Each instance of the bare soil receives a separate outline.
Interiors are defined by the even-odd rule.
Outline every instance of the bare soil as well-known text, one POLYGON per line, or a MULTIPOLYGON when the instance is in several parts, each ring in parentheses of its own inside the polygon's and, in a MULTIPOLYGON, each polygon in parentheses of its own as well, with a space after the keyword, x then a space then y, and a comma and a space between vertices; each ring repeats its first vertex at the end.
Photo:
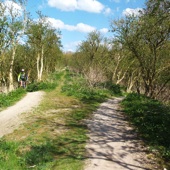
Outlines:
POLYGON ((86 165, 85 170, 150 170, 157 169, 157 167, 153 160, 147 158, 147 154, 146 153, 147 149, 143 146, 141 141, 137 138, 137 135, 134 130, 129 124, 126 120, 119 106, 119 102, 123 99, 121 98, 113 98, 115 99, 110 99, 106 102, 101 104, 98 110, 95 112, 92 120, 88 120, 89 134, 89 141, 86 147, 88 160, 86 161, 86 165))
POLYGON ((34 108, 38 106, 41 100, 44 93, 40 91, 36 92, 27 93, 27 95, 21 100, 14 105, 10 107, 5 110, 0 112, 0 137, 1 137, 7 134, 11 133, 16 129, 18 128, 21 123, 25 120, 21 119, 21 114, 25 112, 27 112, 34 108))

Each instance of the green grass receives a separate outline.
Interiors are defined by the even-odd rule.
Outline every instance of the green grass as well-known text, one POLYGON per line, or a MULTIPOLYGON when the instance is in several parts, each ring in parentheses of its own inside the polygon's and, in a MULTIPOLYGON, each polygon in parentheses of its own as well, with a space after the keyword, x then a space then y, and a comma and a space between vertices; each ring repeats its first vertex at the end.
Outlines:
POLYGON ((22 98, 26 93, 26 91, 24 89, 20 88, 18 89, 13 91, 8 93, 9 94, 0 94, 0 110, 7 107, 12 105, 14 104, 22 98))
MULTIPOLYGON (((0 140, 0 170, 10 170, 11 168, 19 170, 27 169, 42 170, 79 170, 83 169, 85 156, 85 147, 87 139, 87 127, 83 122, 83 120, 89 118, 99 105, 102 102, 113 95, 121 95, 121 90, 119 86, 110 84, 100 85, 94 88, 89 88, 82 76, 78 76, 67 71, 53 74, 47 81, 39 83, 38 86, 34 85, 29 89, 42 90, 46 89, 46 95, 43 102, 38 109, 32 112, 28 113, 27 123, 24 124, 24 128, 19 129, 0 140)), ((133 94, 129 94, 122 103, 123 108, 129 119, 136 128, 136 130, 149 146, 150 146, 151 150, 159 150, 159 155, 166 165, 167 169, 170 169, 170 142, 170 107, 164 105, 160 102, 141 95, 133 94)), ((27 92, 23 89, 19 89, 9 94, 0 96, 0 107, 5 107, 15 103, 18 100, 27 92)))
POLYGON ((50 75, 49 75, 48 79, 44 80, 46 81, 36 82, 29 84, 28 85, 26 89, 27 92, 31 92, 43 90, 47 91, 52 90, 53 90, 57 87, 58 83, 58 80, 59 82, 61 78, 64 73, 65 72, 56 72, 54 73, 50 75))
POLYGON ((101 102, 105 101, 107 98, 111 96, 111 92, 107 89, 99 88, 97 87, 93 89, 89 88, 82 77, 78 77, 68 72, 63 72, 59 77, 57 73, 53 75, 56 80, 51 82, 57 82, 57 88, 46 91, 46 95, 44 98, 44 100, 37 110, 33 111, 32 113, 28 113, 27 121, 28 122, 24 124, 24 128, 19 129, 12 133, 4 137, 3 144, 5 146, 11 145, 7 151, 5 147, 1 147, 1 152, 5 153, 9 156, 7 160, 2 159, 0 163, 0 169, 4 170, 8 169, 8 161, 13 162, 10 158, 11 153, 14 161, 13 166, 12 164, 13 169, 23 169, 46 170, 79 170, 83 169, 85 156, 85 147, 87 139, 87 126, 83 122, 83 120, 89 118, 92 114, 97 108, 101 102))
POLYGON ((170 116, 170 107, 164 105, 160 102, 156 100, 151 99, 142 95, 138 95, 133 93, 128 95, 127 96, 122 103, 122 105, 124 108, 125 113, 127 114, 130 120, 136 128, 140 135, 146 142, 150 147, 153 150, 158 150, 160 154, 160 156, 164 159, 167 164, 169 163, 170 164, 170 116))
POLYGON ((2 139, 0 141, 0 169, 3 170, 9 170, 12 168, 10 167, 15 167, 15 169, 20 170, 21 168, 20 163, 21 163, 18 158, 17 155, 17 148, 19 147, 18 143, 14 142, 9 142, 2 139))

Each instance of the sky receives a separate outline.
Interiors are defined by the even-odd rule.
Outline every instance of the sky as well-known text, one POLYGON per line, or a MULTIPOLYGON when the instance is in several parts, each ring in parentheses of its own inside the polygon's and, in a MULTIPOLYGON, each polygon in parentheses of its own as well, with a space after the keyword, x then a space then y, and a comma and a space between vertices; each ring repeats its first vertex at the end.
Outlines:
MULTIPOLYGON (((104 35, 102 36, 109 37, 113 35, 109 32, 110 28, 110 24, 112 20, 119 19, 125 15, 133 13, 137 14, 137 11, 145 6, 145 0, 27 0, 27 10, 30 14, 32 19, 37 19, 37 11, 41 11, 43 15, 47 16, 52 26, 57 29, 61 30, 61 41, 63 46, 62 50, 66 52, 69 51, 76 51, 78 45, 81 41, 86 40, 89 33, 95 30, 99 31, 104 35)), ((6 0, 4 1, 10 1, 6 0)))

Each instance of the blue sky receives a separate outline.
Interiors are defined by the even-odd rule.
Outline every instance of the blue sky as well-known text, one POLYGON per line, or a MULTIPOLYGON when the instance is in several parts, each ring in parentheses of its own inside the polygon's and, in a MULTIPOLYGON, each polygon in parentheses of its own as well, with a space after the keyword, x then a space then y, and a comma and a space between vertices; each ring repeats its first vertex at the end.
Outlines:
POLYGON ((145 0, 28 0, 27 5, 27 9, 30 13, 32 18, 35 19, 37 18, 36 11, 41 11, 43 15, 48 16, 52 26, 56 28, 61 30, 62 35, 61 39, 63 47, 63 51, 75 51, 77 44, 86 39, 89 32, 96 30, 100 30, 103 35, 107 37, 112 36, 108 31, 110 28, 110 21, 116 19, 120 18, 124 15, 128 13, 132 13, 132 12, 136 13, 139 9, 144 7, 145 0))

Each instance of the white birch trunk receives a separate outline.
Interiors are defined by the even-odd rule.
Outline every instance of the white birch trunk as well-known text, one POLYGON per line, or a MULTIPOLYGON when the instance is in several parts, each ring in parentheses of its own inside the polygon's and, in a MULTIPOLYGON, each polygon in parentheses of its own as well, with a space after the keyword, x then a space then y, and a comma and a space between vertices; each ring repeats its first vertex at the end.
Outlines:
POLYGON ((13 67, 15 56, 16 51, 16 47, 14 46, 13 50, 12 55, 10 66, 9 75, 9 92, 13 90, 14 90, 13 79, 13 67))
POLYGON ((38 82, 40 78, 40 69, 39 71, 40 65, 40 53, 38 53, 37 58, 37 78, 38 82))
POLYGON ((118 74, 116 84, 122 83, 120 82, 125 78, 127 71, 127 69, 123 74, 122 76, 121 73, 122 72, 124 71, 120 71, 118 74))
POLYGON ((41 53, 41 57, 40 64, 41 62, 40 69, 39 76, 40 80, 39 78, 40 82, 42 80, 42 76, 44 63, 43 62, 44 55, 44 51, 43 47, 41 53))
POLYGON ((42 80, 42 76, 44 64, 43 61, 44 54, 44 50, 42 47, 41 53, 42 54, 38 53, 37 60, 37 80, 40 81, 42 80))

